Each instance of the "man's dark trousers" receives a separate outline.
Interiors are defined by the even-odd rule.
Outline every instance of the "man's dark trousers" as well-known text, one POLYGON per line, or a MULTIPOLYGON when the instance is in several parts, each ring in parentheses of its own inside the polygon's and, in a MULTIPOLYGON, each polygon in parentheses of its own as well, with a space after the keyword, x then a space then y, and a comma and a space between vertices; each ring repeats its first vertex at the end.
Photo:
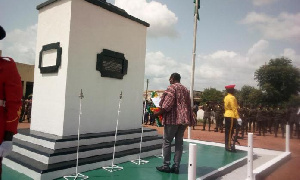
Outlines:
POLYGON ((188 125, 164 125, 164 136, 163 151, 164 161, 163 163, 165 167, 169 167, 170 166, 171 156, 171 144, 174 137, 175 137, 175 149, 174 162, 174 166, 179 168, 182 154, 183 150, 183 141, 184 131, 186 130, 187 126, 188 125))
POLYGON ((235 127, 236 129, 237 119, 229 117, 225 117, 225 147, 226 149, 230 149, 231 147, 231 139, 234 132, 235 127))

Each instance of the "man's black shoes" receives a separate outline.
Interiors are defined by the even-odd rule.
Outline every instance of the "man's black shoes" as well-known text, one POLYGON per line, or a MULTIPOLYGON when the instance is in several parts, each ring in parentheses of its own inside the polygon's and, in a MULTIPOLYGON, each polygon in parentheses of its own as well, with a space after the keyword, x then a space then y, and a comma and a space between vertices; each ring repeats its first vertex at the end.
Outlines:
POLYGON ((172 166, 170 170, 170 172, 175 174, 179 174, 179 168, 174 166, 172 166))
POLYGON ((160 166, 162 167, 156 167, 157 170, 161 172, 170 173, 171 170, 170 167, 160 166))
POLYGON ((163 166, 159 167, 156 167, 157 170, 161 172, 168 173, 180 174, 179 173, 179 168, 174 166, 170 167, 172 168, 168 167, 163 166))

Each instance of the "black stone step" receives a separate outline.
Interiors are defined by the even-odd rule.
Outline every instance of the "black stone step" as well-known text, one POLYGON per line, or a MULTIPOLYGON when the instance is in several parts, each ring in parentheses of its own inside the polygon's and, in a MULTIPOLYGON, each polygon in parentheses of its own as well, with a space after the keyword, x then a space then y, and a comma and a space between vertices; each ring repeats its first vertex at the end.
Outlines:
MULTIPOLYGON (((25 141, 18 139, 13 139, 14 145, 15 145, 21 148, 23 148, 29 151, 34 152, 38 154, 43 155, 47 157, 52 157, 62 155, 72 154, 77 152, 77 146, 75 147, 66 148, 54 150, 38 145, 25 141)), ((88 145, 81 145, 79 149, 79 152, 84 152, 97 149, 101 149, 110 148, 114 146, 114 141, 110 142, 104 142, 96 144, 88 145)), ((128 145, 140 142, 141 138, 137 138, 131 139, 117 140, 116 145, 116 147, 124 145, 128 145)), ((143 137, 143 142, 145 142, 162 139, 162 137, 157 135, 155 136, 147 136, 143 137)))
MULTIPOLYGON (((60 142, 73 141, 77 141, 78 137, 77 135, 66 136, 62 136, 64 137, 54 135, 31 130, 29 128, 27 129, 19 129, 18 132, 20 134, 27 136, 44 140, 51 142, 60 142)), ((87 139, 98 138, 102 137, 115 136, 115 131, 112 131, 108 132, 94 133, 82 134, 80 135, 80 139, 87 139)), ((137 128, 139 129, 122 130, 118 130, 117 136, 123 135, 126 135, 138 133, 141 133, 141 128, 137 128)), ((155 129, 145 128, 143 129, 144 133, 156 131, 155 129)))
MULTIPOLYGON (((6 158, 12 161, 30 169, 40 174, 52 172, 69 168, 76 167, 76 159, 74 160, 52 164, 48 165, 40 162, 28 157, 15 152, 13 152, 8 156, 6 158)), ((92 157, 79 159, 79 166, 89 164, 96 163, 98 162, 111 160, 113 156, 113 152, 111 152, 106 154, 92 157)), ((115 153, 115 158, 118 158, 126 156, 131 155, 139 154, 140 150, 139 148, 134 148, 136 149, 132 149, 118 152, 115 153)), ((163 148, 162 147, 161 143, 156 145, 146 147, 142 147, 142 152, 147 152, 159 149, 163 148)))

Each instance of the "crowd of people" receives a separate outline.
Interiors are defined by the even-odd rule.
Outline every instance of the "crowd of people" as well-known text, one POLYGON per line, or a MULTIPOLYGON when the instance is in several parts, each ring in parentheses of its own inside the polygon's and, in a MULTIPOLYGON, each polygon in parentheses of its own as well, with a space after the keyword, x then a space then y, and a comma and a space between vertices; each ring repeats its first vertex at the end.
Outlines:
MULTIPOLYGON (((290 136, 291 138, 295 137, 300 138, 300 110, 296 107, 286 107, 279 105, 275 107, 263 106, 257 106, 259 107, 251 106, 243 106, 238 108, 239 115, 242 120, 242 124, 240 127, 241 138, 244 138, 245 133, 251 132, 255 133, 259 136, 264 136, 268 133, 273 134, 276 138, 280 133, 283 138, 285 134, 285 127, 288 123, 290 126, 290 136)), ((222 134, 224 127, 224 116, 223 118, 224 110, 224 104, 214 104, 209 102, 198 108, 204 110, 203 121, 203 126, 202 130, 205 131, 206 129, 206 125, 208 122, 208 130, 211 131, 211 124, 215 123, 215 127, 214 132, 220 131, 222 134)), ((197 107, 195 105, 195 110, 197 107)))
MULTIPOLYGON (((249 132, 257 133, 258 136, 264 136, 268 133, 274 135, 276 137, 280 135, 284 138, 285 134, 285 127, 288 123, 290 126, 290 138, 297 137, 295 138, 300 138, 300 112, 299 108, 295 107, 286 107, 279 105, 275 107, 263 106, 257 106, 259 107, 251 106, 242 106, 238 108, 239 115, 242 120, 242 124, 239 128, 240 134, 241 136, 238 138, 244 138, 245 134, 249 132)), ((197 120, 197 111, 201 109, 204 112, 203 117, 203 122, 202 129, 203 131, 207 130, 207 123, 208 125, 208 131, 220 132, 223 133, 225 128, 224 123, 224 105, 218 103, 216 104, 208 102, 201 106, 195 103, 193 109, 193 114, 197 120), (211 129, 212 124, 215 124, 215 128, 211 129)), ((144 124, 147 125, 148 124, 153 126, 155 125, 160 127, 162 125, 156 121, 151 115, 152 113, 150 109, 151 107, 155 107, 151 100, 147 101, 146 108, 144 116, 144 124)), ((195 126, 192 127, 195 129, 195 126)))
POLYGON ((32 101, 32 97, 30 94, 26 100, 24 96, 22 98, 22 103, 21 112, 19 120, 19 122, 22 122, 26 120, 30 123, 31 121, 31 115, 32 101))

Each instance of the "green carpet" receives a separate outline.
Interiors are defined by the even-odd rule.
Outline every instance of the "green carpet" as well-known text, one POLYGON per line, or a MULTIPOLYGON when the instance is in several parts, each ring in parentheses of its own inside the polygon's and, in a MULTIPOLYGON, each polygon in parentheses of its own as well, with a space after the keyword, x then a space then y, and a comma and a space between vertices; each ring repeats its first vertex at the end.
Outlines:
MULTIPOLYGON (((126 162, 118 165, 123 167, 125 170, 118 171, 111 173, 102 169, 98 169, 89 171, 82 174, 89 176, 89 180, 96 180, 100 179, 111 180, 123 180, 127 179, 134 180, 186 180, 188 171, 188 143, 184 141, 184 150, 187 152, 182 155, 182 160, 180 170, 180 174, 173 174, 161 173, 154 168, 162 165, 162 159, 155 157, 151 157, 144 159, 149 161, 149 163, 142 165, 137 165, 130 162, 126 162)), ((219 168, 239 159, 247 156, 247 152, 241 151, 237 151, 237 153, 231 153, 224 150, 224 148, 220 147, 211 146, 207 145, 197 144, 197 177, 200 177, 219 168)), ((3 170, 4 180, 8 179, 21 180, 29 180, 32 179, 11 169, 4 166, 3 170)), ((64 180, 64 178, 60 178, 56 180, 64 180)))
POLYGON ((5 180, 31 180, 33 179, 23 174, 11 169, 11 168, 6 167, 8 166, 3 165, 2 168, 2 179, 5 180))

